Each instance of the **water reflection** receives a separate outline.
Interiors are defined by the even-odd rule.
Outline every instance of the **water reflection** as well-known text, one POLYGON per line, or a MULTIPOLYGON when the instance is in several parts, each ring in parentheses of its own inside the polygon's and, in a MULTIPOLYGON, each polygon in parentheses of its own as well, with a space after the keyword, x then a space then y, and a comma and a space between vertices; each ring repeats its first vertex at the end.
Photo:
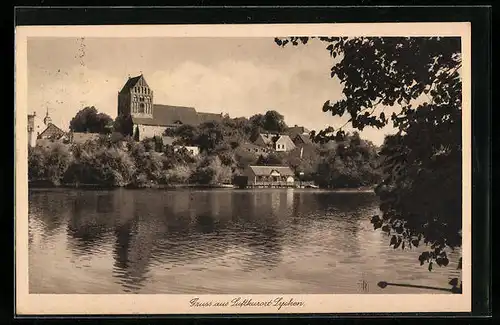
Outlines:
MULTIPOLYGON (((179 293, 198 290, 209 293, 247 292, 253 290, 257 293, 285 291, 319 293, 329 290, 357 293, 356 284, 360 275, 379 273, 394 277, 401 277, 394 270, 394 259, 402 258, 387 253, 387 241, 371 228, 368 217, 377 212, 377 199, 370 193, 340 193, 300 190, 258 190, 167 191, 143 190, 135 191, 122 189, 113 191, 33 191, 30 195, 30 248, 33 256, 44 256, 49 254, 31 238, 42 236, 69 254, 68 262, 61 262, 68 276, 72 276, 76 282, 88 272, 96 283, 110 288, 108 293, 125 292, 156 292, 179 293), (81 256, 89 257, 89 266, 82 271, 79 265, 81 256), (118 285, 122 290, 111 289, 113 284, 118 285), (204 272, 199 278, 192 272, 204 272)), ((50 257, 32 259, 35 267, 50 271, 50 257)), ((411 256, 406 258, 406 275, 417 265, 411 256)), ((55 273, 43 280, 56 283, 61 274, 55 273)), ((38 285, 33 281, 34 291, 38 285)))

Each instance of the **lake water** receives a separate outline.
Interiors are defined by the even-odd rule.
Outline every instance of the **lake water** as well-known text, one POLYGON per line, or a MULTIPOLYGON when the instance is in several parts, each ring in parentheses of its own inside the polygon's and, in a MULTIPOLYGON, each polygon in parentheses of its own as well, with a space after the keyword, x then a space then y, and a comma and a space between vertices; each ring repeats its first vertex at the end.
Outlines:
POLYGON ((441 287, 448 287, 448 280, 461 274, 456 269, 459 252, 451 253, 449 267, 436 267, 430 272, 418 262, 419 250, 401 251, 389 247, 389 238, 378 231, 374 231, 369 218, 378 212, 377 197, 372 193, 342 193, 327 191, 291 189, 227 190, 94 190, 32 189, 29 193, 29 287, 31 293, 86 293, 101 294, 124 293, 143 293, 282 294, 307 293, 313 294, 378 293, 443 293, 438 291, 390 286, 382 290, 376 285, 380 281, 441 287))

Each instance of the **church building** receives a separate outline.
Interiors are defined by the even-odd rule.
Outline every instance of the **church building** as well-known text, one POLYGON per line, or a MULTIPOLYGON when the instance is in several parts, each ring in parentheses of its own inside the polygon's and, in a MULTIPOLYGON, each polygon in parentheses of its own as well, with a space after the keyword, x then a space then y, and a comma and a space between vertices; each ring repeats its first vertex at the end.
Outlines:
POLYGON ((162 136, 166 129, 171 128, 175 128, 181 125, 186 124, 196 126, 202 123, 210 121, 222 121, 222 114, 197 112, 193 107, 176 106, 157 104, 154 103, 154 93, 147 83, 142 74, 135 77, 129 78, 123 87, 118 93, 118 115, 127 117, 131 116, 133 123, 133 137, 140 140, 156 136, 162 136))

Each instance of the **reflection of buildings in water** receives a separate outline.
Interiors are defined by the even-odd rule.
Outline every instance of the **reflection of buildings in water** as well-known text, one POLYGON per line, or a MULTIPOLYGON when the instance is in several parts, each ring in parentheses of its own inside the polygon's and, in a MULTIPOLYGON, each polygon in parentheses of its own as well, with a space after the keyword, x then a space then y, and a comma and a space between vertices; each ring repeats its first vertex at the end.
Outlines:
POLYGON ((175 215, 181 215, 179 214, 187 215, 191 207, 191 203, 194 199, 192 192, 178 191, 174 191, 168 193, 163 203, 171 208, 172 213, 175 215))
POLYGON ((113 276, 128 290, 138 290, 141 286, 146 277, 156 243, 158 232, 165 232, 164 221, 164 210, 165 204, 164 200, 152 199, 148 192, 124 191, 118 194, 120 201, 124 200, 119 213, 120 218, 115 224, 115 241, 113 253, 115 259, 113 276))
POLYGON ((113 251, 115 261, 114 266, 119 270, 126 270, 128 266, 128 254, 130 245, 131 235, 131 228, 132 222, 126 222, 128 223, 121 224, 116 226, 114 231, 115 235, 115 243, 113 251))
POLYGON ((149 223, 148 220, 141 220, 138 218, 127 223, 115 226, 115 235, 114 256, 115 260, 114 267, 114 276, 128 289, 140 289, 142 282, 146 279, 146 274, 149 270, 149 264, 154 246, 155 236, 154 224, 149 223))
POLYGON ((114 221, 116 225, 126 224, 133 220, 135 211, 135 198, 134 191, 129 191, 121 188, 113 191, 113 211, 114 221))
POLYGON ((295 192, 293 196, 292 203, 291 214, 294 219, 299 216, 302 204, 303 204, 303 197, 302 193, 298 192, 300 193, 295 192))
POLYGON ((286 194, 286 205, 288 210, 291 210, 293 206, 294 199, 295 197, 293 188, 289 189, 287 189, 286 194))
POLYGON ((207 194, 207 198, 209 203, 208 206, 210 210, 209 213, 211 216, 217 220, 219 220, 220 215, 221 211, 220 202, 220 195, 224 195, 218 191, 209 191, 207 194))
POLYGON ((294 194, 294 190, 290 188, 279 192, 279 196, 277 204, 279 207, 278 212, 275 214, 280 217, 289 217, 291 213, 293 208, 294 194))
POLYGON ((217 225, 219 229, 225 228, 233 217, 233 196, 232 191, 209 191, 209 197, 208 195, 209 203, 209 211, 206 211, 206 213, 211 215, 217 225))
POLYGON ((285 194, 281 191, 271 191, 269 196, 270 200, 269 201, 271 210, 271 214, 274 216, 279 216, 281 211, 280 212, 281 204, 281 197, 282 193, 285 194))
POLYGON ((135 229, 134 229, 129 251, 129 274, 135 278, 139 278, 146 273, 155 239, 156 237, 155 226, 146 220, 141 220, 137 220, 135 229))

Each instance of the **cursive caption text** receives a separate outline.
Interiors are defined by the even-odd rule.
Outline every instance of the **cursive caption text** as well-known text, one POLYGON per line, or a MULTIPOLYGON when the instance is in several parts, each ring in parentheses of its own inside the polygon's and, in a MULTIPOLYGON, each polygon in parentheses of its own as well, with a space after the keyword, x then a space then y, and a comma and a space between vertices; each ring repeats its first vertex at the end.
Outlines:
POLYGON ((228 300, 216 301, 208 300, 204 301, 197 297, 189 300, 190 307, 196 308, 211 307, 274 307, 278 310, 288 307, 302 307, 305 305, 304 302, 296 300, 292 298, 286 299, 283 297, 278 297, 273 299, 261 301, 255 300, 250 298, 246 298, 238 297, 228 300))

